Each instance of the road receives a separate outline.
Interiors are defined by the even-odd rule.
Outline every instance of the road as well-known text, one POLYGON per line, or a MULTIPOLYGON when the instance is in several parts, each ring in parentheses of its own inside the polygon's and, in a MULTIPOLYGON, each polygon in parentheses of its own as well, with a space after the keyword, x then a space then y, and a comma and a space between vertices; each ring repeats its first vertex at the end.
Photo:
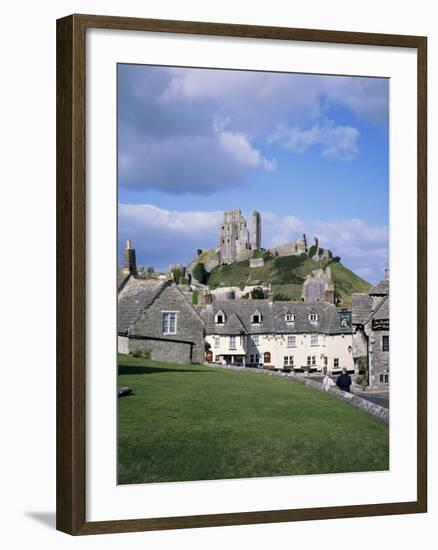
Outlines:
MULTIPOLYGON (((360 397, 373 403, 389 409, 389 392, 369 393, 365 392, 352 392, 360 397)), ((311 375, 309 378, 318 382, 322 382, 324 377, 319 375, 311 375)), ((336 379, 336 377, 333 378, 336 379)))

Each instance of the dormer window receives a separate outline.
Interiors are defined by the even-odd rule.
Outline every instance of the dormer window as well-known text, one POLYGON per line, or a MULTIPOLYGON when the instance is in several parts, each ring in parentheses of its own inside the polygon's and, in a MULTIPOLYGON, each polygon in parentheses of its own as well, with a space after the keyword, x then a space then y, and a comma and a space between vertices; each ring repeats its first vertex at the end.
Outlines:
POLYGON ((287 313, 285 316, 285 321, 288 323, 293 323, 295 320, 295 315, 291 313, 287 313))
POLYGON ((218 311, 215 317, 215 324, 219 325, 223 325, 225 322, 225 315, 222 311, 218 311))
POLYGON ((309 315, 309 321, 314 323, 318 322, 318 314, 315 312, 311 312, 309 315))
POLYGON ((260 324, 261 322, 261 315, 259 311, 255 311, 251 318, 251 323, 254 324, 260 324))

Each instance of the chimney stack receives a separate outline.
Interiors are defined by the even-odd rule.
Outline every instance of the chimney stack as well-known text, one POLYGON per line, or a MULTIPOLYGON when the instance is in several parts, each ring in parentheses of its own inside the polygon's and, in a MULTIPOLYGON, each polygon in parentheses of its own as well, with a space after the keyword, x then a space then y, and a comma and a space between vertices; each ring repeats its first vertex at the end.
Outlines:
POLYGON ((136 256, 135 249, 132 248, 132 243, 129 238, 126 242, 126 247, 124 251, 124 271, 130 274, 135 276, 137 272, 136 260, 136 256))
POLYGON ((384 272, 385 274, 385 281, 389 281, 390 275, 390 269, 388 268, 386 268, 384 272))

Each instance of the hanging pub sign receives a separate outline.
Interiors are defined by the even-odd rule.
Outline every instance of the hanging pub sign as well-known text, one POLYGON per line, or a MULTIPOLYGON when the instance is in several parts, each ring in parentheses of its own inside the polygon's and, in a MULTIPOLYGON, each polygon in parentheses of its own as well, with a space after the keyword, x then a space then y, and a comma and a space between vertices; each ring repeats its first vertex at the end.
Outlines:
POLYGON ((389 319, 373 319, 372 322, 372 330, 376 331, 383 330, 389 331, 389 319))
POLYGON ((349 311, 341 311, 340 314, 340 324, 341 328, 347 328, 351 327, 352 323, 351 312, 349 311))

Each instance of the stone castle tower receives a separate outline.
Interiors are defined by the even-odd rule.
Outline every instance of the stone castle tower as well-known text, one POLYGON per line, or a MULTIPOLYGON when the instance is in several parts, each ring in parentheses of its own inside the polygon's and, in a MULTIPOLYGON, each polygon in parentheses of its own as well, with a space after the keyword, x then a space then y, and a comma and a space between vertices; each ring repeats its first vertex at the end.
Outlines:
POLYGON ((253 225, 251 239, 251 247, 252 249, 256 249, 260 248, 261 244, 261 216, 259 212, 255 211, 253 213, 253 225))
POLYGON ((137 271, 136 258, 136 253, 134 248, 132 248, 132 242, 128 239, 126 242, 126 246, 124 250, 124 272, 125 272, 131 275, 136 275, 137 271))
POLYGON ((253 228, 250 241, 250 234, 245 217, 241 213, 240 209, 233 210, 224 212, 224 218, 221 226, 219 247, 220 251, 220 261, 224 264, 228 264, 250 258, 253 250, 260 247, 261 237, 261 217, 258 212, 254 212, 253 217, 253 228))

